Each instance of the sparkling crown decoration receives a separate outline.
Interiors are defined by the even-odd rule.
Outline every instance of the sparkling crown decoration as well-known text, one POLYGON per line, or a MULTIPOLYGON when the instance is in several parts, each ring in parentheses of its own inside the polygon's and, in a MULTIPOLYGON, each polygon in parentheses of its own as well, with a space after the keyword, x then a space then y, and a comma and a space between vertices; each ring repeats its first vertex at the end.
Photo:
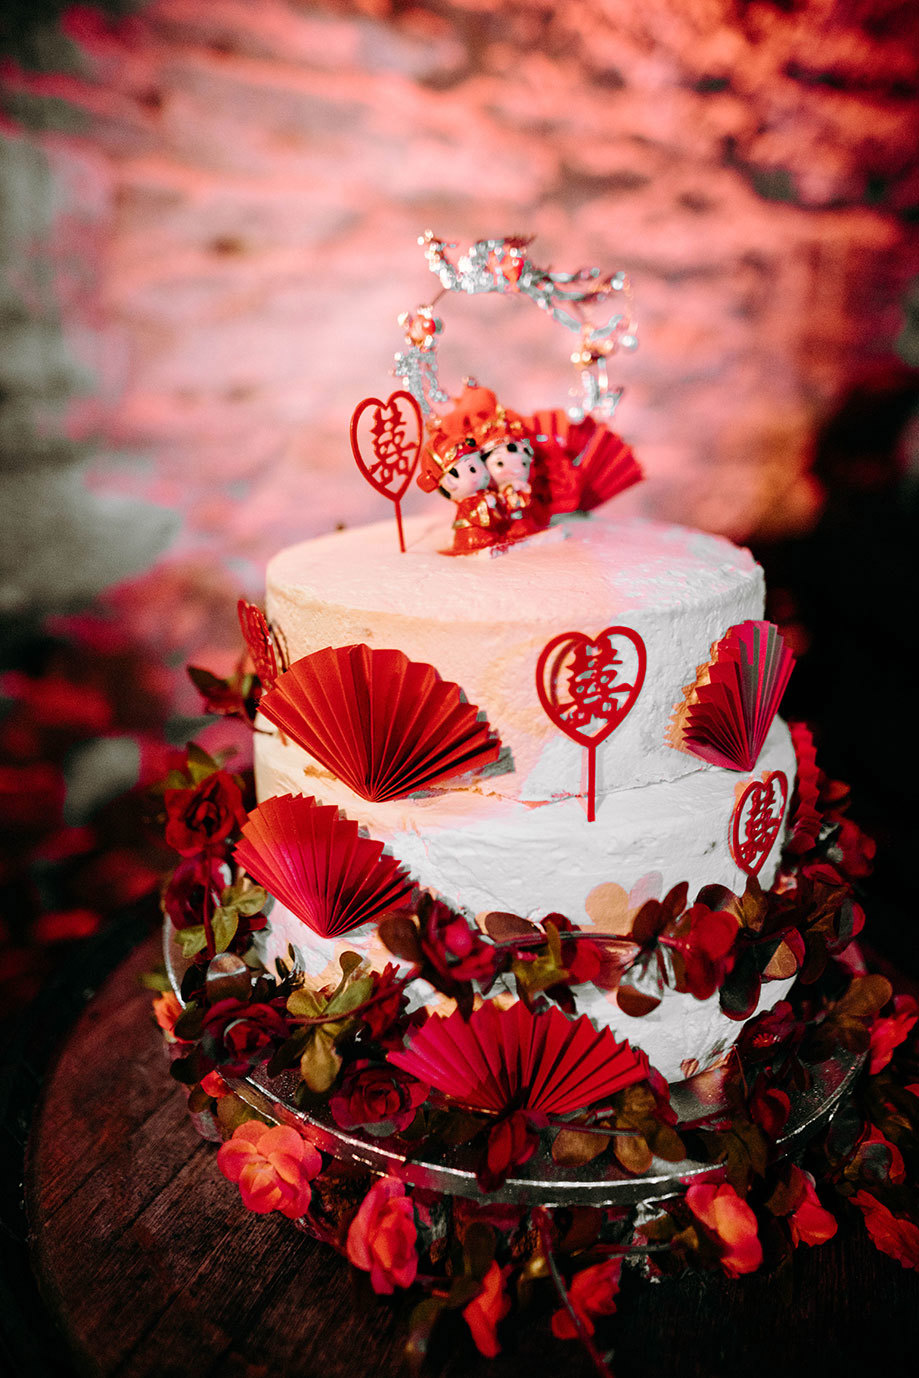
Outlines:
POLYGON ((532 238, 519 236, 477 241, 454 262, 447 254, 458 245, 442 240, 428 230, 419 239, 429 265, 442 287, 432 301, 398 317, 405 336, 405 348, 396 354, 394 372, 419 404, 426 418, 453 399, 441 386, 438 373, 437 338, 443 331, 443 321, 434 314, 437 303, 447 292, 514 294, 527 297, 578 338, 578 346, 570 357, 579 374, 579 402, 569 410, 575 420, 594 412, 611 419, 623 391, 610 385, 608 359, 620 349, 631 350, 637 345, 628 278, 624 272, 606 273, 594 266, 569 273, 552 272, 534 264, 527 254, 532 238), (613 302, 617 308, 597 324, 588 317, 586 308, 613 302))

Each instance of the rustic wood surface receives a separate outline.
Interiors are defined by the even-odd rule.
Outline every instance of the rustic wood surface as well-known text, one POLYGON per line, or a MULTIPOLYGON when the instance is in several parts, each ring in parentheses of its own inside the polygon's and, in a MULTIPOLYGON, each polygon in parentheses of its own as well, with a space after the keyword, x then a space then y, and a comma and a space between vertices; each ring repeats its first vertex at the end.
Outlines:
MULTIPOLYGON (((244 1211, 235 1188, 217 1172, 214 1146, 200 1141, 186 1115, 182 1091, 169 1078, 160 1038, 149 1011, 150 995, 136 979, 158 959, 153 938, 124 961, 80 1016, 50 1076, 32 1129, 26 1184, 34 1267, 49 1313, 64 1333, 78 1371, 100 1378, 286 1378, 348 1378, 399 1372, 405 1320, 355 1286, 344 1261, 278 1216, 256 1217, 244 1211)), ((875 1251, 858 1227, 817 1250, 800 1249, 783 1279, 756 1277, 737 1282, 709 1275, 651 1285, 634 1272, 625 1277, 618 1312, 599 1337, 614 1348, 617 1378, 646 1373, 713 1378, 725 1375, 915 1374, 916 1361, 907 1344, 919 1313, 919 1278, 875 1251)), ((534 1323, 515 1352, 488 1363, 479 1357, 460 1324, 438 1344, 428 1368, 449 1378, 556 1375, 577 1378, 591 1371, 578 1346, 554 1341, 544 1325, 534 1323)))

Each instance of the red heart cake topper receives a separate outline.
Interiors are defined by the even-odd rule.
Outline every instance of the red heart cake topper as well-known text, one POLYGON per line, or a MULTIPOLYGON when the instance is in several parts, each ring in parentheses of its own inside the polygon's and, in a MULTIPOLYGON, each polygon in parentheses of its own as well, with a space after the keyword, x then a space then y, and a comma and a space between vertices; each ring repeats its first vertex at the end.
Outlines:
POLYGON ((362 474, 375 490, 394 503, 401 551, 405 553, 400 504, 416 469, 422 446, 422 417, 418 402, 410 392, 397 389, 384 402, 376 398, 365 398, 353 411, 350 426, 351 451, 362 474), (373 458, 368 464, 361 450, 361 436, 369 445, 373 458), (369 411, 368 423, 361 430, 361 423, 369 411))
POLYGON ((595 749, 620 725, 637 701, 644 681, 647 657, 643 639, 632 628, 612 625, 593 637, 581 632, 564 632, 552 639, 541 652, 536 669, 536 685, 542 707, 552 722, 571 739, 588 750, 588 821, 595 819, 595 749))
POLYGON ((763 779, 751 781, 741 793, 733 811, 730 832, 730 850, 737 866, 749 876, 758 875, 778 836, 785 814, 788 797, 788 779, 782 770, 764 774, 763 779))

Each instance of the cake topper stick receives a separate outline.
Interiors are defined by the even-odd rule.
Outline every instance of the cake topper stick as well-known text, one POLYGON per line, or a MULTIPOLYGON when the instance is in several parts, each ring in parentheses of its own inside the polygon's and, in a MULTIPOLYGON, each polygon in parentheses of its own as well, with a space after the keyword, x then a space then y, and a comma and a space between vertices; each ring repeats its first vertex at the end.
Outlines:
POLYGON ((627 627, 611 626, 593 638, 581 632, 564 632, 553 638, 540 654, 536 670, 536 686, 543 709, 555 725, 588 752, 587 821, 594 822, 596 814, 596 749, 627 716, 641 692, 646 670, 646 647, 638 633, 627 627), (566 688, 559 683, 565 675, 566 688))
POLYGON ((376 398, 365 398, 353 411, 350 426, 351 449, 359 469, 371 486, 394 504, 400 549, 404 554, 406 549, 401 514, 401 501, 416 469, 421 450, 422 430, 421 410, 414 396, 404 389, 392 393, 384 402, 376 398), (371 408, 370 425, 362 432, 368 438, 373 460, 369 464, 362 453, 360 428, 365 415, 371 408))

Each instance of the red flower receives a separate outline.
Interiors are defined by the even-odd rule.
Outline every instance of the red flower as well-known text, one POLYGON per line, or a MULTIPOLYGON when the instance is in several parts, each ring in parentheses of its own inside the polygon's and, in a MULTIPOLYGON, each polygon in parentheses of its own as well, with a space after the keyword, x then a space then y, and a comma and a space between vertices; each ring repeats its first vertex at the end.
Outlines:
POLYGON ((493 1358, 500 1352, 497 1336, 497 1325, 510 1309, 511 1303, 505 1289, 505 1278, 510 1269, 502 1270, 494 1260, 483 1279, 480 1292, 463 1310, 463 1316, 469 1326, 476 1347, 486 1357, 493 1358))
POLYGON ((288 1027, 281 1013, 271 1005, 257 1003, 247 1005, 235 997, 230 997, 212 1005, 203 1019, 202 1046, 205 1055, 227 1075, 242 1075, 259 1062, 266 1061, 274 1049, 288 1037, 288 1027))
POLYGON ((749 1020, 742 1029, 738 1044, 745 1056, 758 1060, 769 1059, 775 1053, 787 1046, 791 1050, 800 1043, 804 1032, 804 1026, 796 1017, 789 1001, 779 1001, 773 1008, 749 1020))
POLYGON ((511 1169, 526 1162, 532 1157, 539 1145, 539 1135, 532 1123, 532 1116, 521 1110, 516 1110, 498 1120, 489 1133, 484 1161, 480 1166, 476 1177, 483 1191, 494 1191, 506 1178, 511 1169))
POLYGON ((33 924, 32 935, 36 941, 43 944, 84 938, 96 932, 101 922, 99 912, 85 908, 76 908, 42 913, 33 924))
POLYGON ((751 1208, 739 1198, 733 1187, 726 1183, 719 1186, 708 1184, 695 1184, 686 1191, 686 1203, 693 1214, 719 1246, 721 1264, 727 1274, 733 1277, 755 1271, 762 1262, 762 1249, 757 1232, 757 1220, 751 1208))
POLYGON ((374 1125, 379 1127, 377 1132, 393 1133, 407 1128, 414 1118, 417 1109, 427 1098, 430 1088, 393 1065, 374 1065, 367 1059, 362 1059, 348 1066, 340 1088, 330 1099, 330 1109, 337 1124, 346 1130, 360 1125, 374 1125))
POLYGON ((206 916, 209 921, 219 905, 223 890, 230 882, 230 869, 220 858, 210 855, 196 855, 182 860, 176 868, 164 891, 163 906, 167 916, 175 927, 179 929, 203 924, 206 916))
POLYGON ((790 837, 786 845, 789 852, 796 855, 801 855, 813 849, 818 839, 823 820, 819 807, 822 773, 816 763, 816 751, 811 730, 803 723, 789 724, 796 756, 797 774, 796 785, 789 812, 791 820, 790 837))
POLYGON ((683 962, 685 987, 696 999, 703 1000, 709 998, 720 988, 734 964, 733 944, 739 928, 739 921, 736 915, 722 909, 713 910, 704 904, 695 903, 680 920, 678 936, 663 939, 664 944, 679 953, 683 962))
POLYGON ((476 981, 487 987, 493 979, 498 955, 493 946, 485 942, 464 916, 456 913, 439 901, 430 901, 426 912, 421 911, 422 919, 420 941, 427 966, 433 968, 433 983, 446 994, 452 994, 458 983, 476 981))
POLYGON ((749 1109, 751 1118, 770 1138, 775 1139, 780 1135, 789 1117, 791 1104, 789 1095, 779 1087, 771 1086, 761 1074, 757 1079, 749 1100, 749 1109))
POLYGON ((894 1015, 877 1019, 871 1029, 870 1055, 868 1069, 870 1075, 874 1075, 888 1065, 896 1047, 903 1043, 919 1018, 919 1002, 911 995, 899 995, 894 998, 894 1015))
POLYGON ((164 801, 167 813, 166 842, 183 856, 195 856, 223 841, 245 821, 246 814, 239 785, 234 778, 221 769, 208 776, 193 788, 165 790, 164 801))
POLYGON ((381 972, 372 972, 373 986, 372 998, 377 1002, 361 1012, 361 1018, 371 1038, 378 1041, 388 1033, 399 1018, 408 1001, 403 982, 398 982, 398 967, 389 962, 381 972))
POLYGON ((232 1093, 226 1083, 217 1071, 211 1071, 203 1077, 200 1084, 203 1091, 214 1099, 220 1099, 232 1093))
POLYGON ((877 1248, 895 1259, 905 1267, 919 1269, 919 1227, 914 1222, 894 1216, 886 1206, 865 1191, 860 1191, 851 1198, 854 1204, 862 1211, 867 1229, 877 1248))
POLYGON ((849 880, 869 876, 873 868, 876 846, 874 840, 861 831, 857 825, 849 818, 842 818, 834 845, 839 849, 842 869, 849 880))
MULTIPOLYGON (((580 1271, 575 1275, 568 1290, 569 1299, 588 1335, 594 1333, 593 1317, 613 1314, 616 1309, 616 1297, 619 1290, 622 1258, 612 1258, 580 1271)), ((578 1339, 578 1332, 568 1311, 563 1308, 554 1313, 551 1320, 552 1333, 559 1339, 578 1339)))
POLYGON ((305 1214, 311 1199, 310 1180, 318 1175, 322 1168, 322 1159, 317 1150, 289 1126, 269 1126, 257 1120, 249 1120, 238 1126, 233 1135, 218 1151, 218 1165, 225 1178, 239 1185, 244 1205, 253 1212, 263 1214, 276 1209, 289 1218, 296 1219, 305 1214))
POLYGON ((171 990, 156 997, 153 1002, 154 1016, 159 1027, 163 1030, 168 1042, 178 1042, 174 1034, 174 1027, 177 1019, 182 1012, 183 1006, 171 990))
POLYGON ((836 1218, 821 1205, 815 1189, 814 1179, 811 1174, 792 1166, 792 1185, 801 1187, 801 1200, 788 1218, 793 1243, 796 1248, 799 1242, 810 1246, 824 1243, 837 1232, 836 1218))
POLYGON ((406 1194, 404 1184, 394 1177, 385 1177, 377 1181, 368 1192, 350 1226, 347 1237, 346 1251, 351 1264, 370 1273, 371 1286, 378 1294, 392 1294, 396 1286, 406 1288, 414 1282, 417 1272, 416 1231, 412 1201, 406 1194))
POLYGON ((901 1185, 905 1180, 905 1164, 899 1149, 884 1136, 876 1126, 870 1125, 867 1134, 863 1135, 853 1156, 847 1175, 858 1176, 877 1183, 888 1182, 901 1185))

